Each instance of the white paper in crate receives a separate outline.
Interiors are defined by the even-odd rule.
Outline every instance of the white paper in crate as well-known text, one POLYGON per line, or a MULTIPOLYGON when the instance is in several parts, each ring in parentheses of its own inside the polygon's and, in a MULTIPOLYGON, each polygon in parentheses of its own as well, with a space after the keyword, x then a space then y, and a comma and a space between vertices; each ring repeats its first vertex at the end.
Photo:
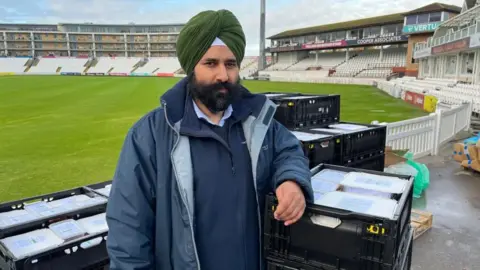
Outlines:
POLYGON ((291 131, 292 134, 295 135, 298 140, 303 141, 312 141, 316 140, 330 137, 329 135, 321 134, 307 133, 305 132, 291 131))
POLYGON ((96 191, 103 195, 108 197, 109 196, 111 191, 111 186, 113 185, 109 184, 104 187, 105 188, 96 189, 96 191))
POLYGON ((49 202, 41 201, 26 205, 25 205, 24 209, 28 211, 41 216, 46 217, 56 215, 75 210, 82 208, 89 207, 100 204, 105 203, 107 199, 99 196, 95 197, 90 197, 86 195, 82 194, 80 195, 76 195, 57 200, 54 200, 49 202))
POLYGON ((329 169, 325 169, 312 176, 311 181, 312 183, 318 181, 326 181, 338 184, 342 182, 347 174, 347 172, 340 171, 329 169))
POLYGON ((403 193, 406 187, 407 181, 401 179, 397 177, 383 176, 365 173, 357 172, 349 172, 345 177, 341 184, 345 186, 364 189, 386 193, 393 194, 399 194, 403 193))
POLYGON ((0 229, 3 229, 22 224, 38 219, 40 216, 34 213, 31 213, 25 210, 13 210, 8 212, 0 213, 0 229))
POLYGON ((339 123, 341 124, 335 124, 329 125, 330 128, 343 130, 348 131, 352 131, 368 129, 368 127, 367 126, 352 124, 339 123))
POLYGON ((108 231, 108 226, 106 220, 106 215, 107 214, 103 213, 97 215, 77 220, 77 223, 89 234, 96 234, 108 231))
POLYGON ((323 132, 339 134, 343 134, 348 132, 345 130, 339 129, 319 128, 315 128, 310 130, 313 130, 311 131, 323 132))
POLYGON ((50 250, 63 244, 63 240, 56 235, 49 229, 41 229, 37 230, 23 234, 9 237, 0 240, 3 244, 12 254, 16 259, 21 259, 30 256, 34 255, 50 250))
POLYGON ((86 234, 86 232, 75 220, 71 219, 67 220, 66 220, 49 225, 49 228, 59 237, 64 240, 69 240, 75 238, 80 237, 86 234))
POLYGON ((386 218, 393 219, 397 204, 398 203, 394 200, 371 196, 357 194, 351 193, 334 191, 326 194, 314 203, 316 204, 334 208, 346 210, 358 213, 366 214, 368 215, 386 218))

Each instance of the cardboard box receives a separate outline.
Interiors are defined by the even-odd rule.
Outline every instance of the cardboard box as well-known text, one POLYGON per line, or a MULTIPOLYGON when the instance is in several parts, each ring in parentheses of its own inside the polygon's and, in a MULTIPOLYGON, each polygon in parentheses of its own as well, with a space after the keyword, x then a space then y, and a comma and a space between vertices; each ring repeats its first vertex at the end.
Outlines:
POLYGON ((389 167, 389 166, 404 162, 406 162, 407 159, 406 159, 402 156, 396 153, 392 149, 392 147, 388 146, 385 149, 385 167, 389 167))
POLYGON ((472 169, 478 172, 480 172, 480 160, 465 160, 460 164, 465 168, 472 169))
POLYGON ((453 157, 456 161, 461 162, 465 161, 466 160, 475 160, 479 159, 478 149, 476 145, 466 145, 462 143, 455 143, 454 146, 453 153, 453 157))

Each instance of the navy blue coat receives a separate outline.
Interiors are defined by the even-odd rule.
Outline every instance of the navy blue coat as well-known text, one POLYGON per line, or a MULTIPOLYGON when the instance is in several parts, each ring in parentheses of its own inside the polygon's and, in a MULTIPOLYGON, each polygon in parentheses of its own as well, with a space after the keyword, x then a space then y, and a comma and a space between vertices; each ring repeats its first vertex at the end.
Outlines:
MULTIPOLYGON (((140 119, 128 132, 119 159, 107 208, 107 221, 109 228, 107 247, 110 258, 110 269, 148 270, 155 269, 163 270, 172 269, 179 270, 202 269, 199 262, 193 222, 195 215, 193 172, 189 137, 180 134, 180 128, 184 113, 185 103, 188 97, 186 88, 187 80, 183 79, 161 97, 162 106, 152 111, 140 119)), ((273 118, 277 106, 263 95, 248 94, 241 101, 241 106, 248 109, 249 115, 241 122, 251 161, 252 177, 257 197, 257 209, 259 229, 259 245, 262 246, 262 215, 265 202, 265 194, 272 192, 282 183, 287 180, 294 180, 300 185, 308 202, 313 201, 313 196, 307 159, 304 155, 299 142, 295 136, 273 118)), ((204 152, 208 158, 205 166, 215 158, 204 152)))

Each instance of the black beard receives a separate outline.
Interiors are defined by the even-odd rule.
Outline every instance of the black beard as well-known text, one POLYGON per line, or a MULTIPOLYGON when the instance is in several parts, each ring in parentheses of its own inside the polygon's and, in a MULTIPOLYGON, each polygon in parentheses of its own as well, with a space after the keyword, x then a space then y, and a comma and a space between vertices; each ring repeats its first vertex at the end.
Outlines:
POLYGON ((241 87, 239 81, 234 84, 228 82, 211 84, 202 84, 197 81, 193 72, 189 77, 188 90, 194 99, 200 101, 210 112, 215 113, 221 112, 226 110, 229 106, 241 96, 241 87), (222 89, 226 89, 226 92, 219 91, 222 89))

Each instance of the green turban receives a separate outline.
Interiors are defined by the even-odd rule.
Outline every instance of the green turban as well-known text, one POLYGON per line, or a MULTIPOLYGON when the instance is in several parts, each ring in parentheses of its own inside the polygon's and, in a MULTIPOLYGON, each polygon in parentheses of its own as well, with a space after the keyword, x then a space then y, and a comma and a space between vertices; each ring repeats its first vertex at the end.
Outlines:
POLYGON ((214 11, 210 10, 201 12, 190 19, 182 29, 179 35, 176 46, 177 56, 181 66, 186 74, 191 74, 197 64, 210 47, 217 37, 224 42, 227 47, 232 51, 236 59, 239 66, 244 57, 246 42, 245 36, 241 25, 233 13, 227 10, 214 11))

